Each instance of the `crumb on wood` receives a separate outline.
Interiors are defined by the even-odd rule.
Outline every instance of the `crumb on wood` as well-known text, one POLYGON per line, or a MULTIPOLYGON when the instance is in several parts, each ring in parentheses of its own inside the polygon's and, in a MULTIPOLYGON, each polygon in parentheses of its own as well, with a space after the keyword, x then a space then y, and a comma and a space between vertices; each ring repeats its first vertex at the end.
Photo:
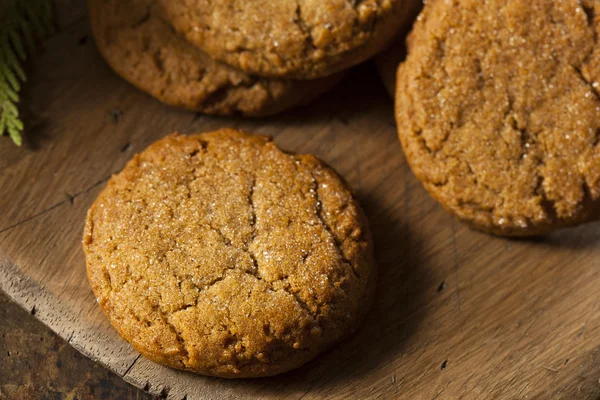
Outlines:
POLYGON ((447 368, 448 363, 448 359, 446 359, 441 363, 440 368, 440 370, 443 371, 447 368))
POLYGON ((68 201, 71 206, 74 205, 75 196, 69 193, 65 192, 65 196, 67 201, 68 201))
POLYGON ((110 119, 115 123, 118 123, 121 118, 123 114, 123 112, 121 109, 117 108, 110 110, 108 114, 110 119))
POLYGON ((121 148, 120 152, 123 153, 129 150, 132 146, 130 142, 128 142, 121 148))
POLYGON ((439 293, 443 291, 443 289, 444 291, 447 285, 445 280, 441 282, 437 289, 438 294, 439 293))

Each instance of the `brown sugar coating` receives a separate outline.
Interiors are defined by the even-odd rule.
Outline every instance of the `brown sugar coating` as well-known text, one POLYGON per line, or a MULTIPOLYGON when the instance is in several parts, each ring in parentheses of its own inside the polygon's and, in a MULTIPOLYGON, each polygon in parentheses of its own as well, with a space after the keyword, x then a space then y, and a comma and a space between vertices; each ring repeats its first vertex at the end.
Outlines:
POLYGON ((209 0, 161 0, 168 18, 177 30, 185 35, 187 39, 215 58, 247 72, 265 76, 292 77, 302 79, 312 79, 329 75, 364 61, 384 49, 407 20, 405 0, 365 0, 359 1, 337 0, 233 0, 229 1, 209 0))
POLYGON ((365 216, 346 185, 334 171, 311 155, 289 155, 281 151, 266 137, 250 135, 231 130, 222 130, 212 133, 183 136, 174 134, 155 143, 128 163, 122 172, 112 178, 90 209, 83 238, 89 281, 101 307, 121 336, 149 359, 176 368, 227 378, 270 376, 298 367, 311 359, 334 342, 353 331, 366 312, 373 293, 376 274, 372 257, 371 240, 365 216))
POLYGON ((600 45, 597 40, 600 27, 600 1, 506 0, 431 0, 426 5, 408 40, 408 59, 398 70, 396 96, 396 115, 400 138, 407 158, 415 174, 438 201, 459 218, 480 229, 502 235, 532 235, 544 233, 556 228, 581 223, 598 217, 600 202, 600 97, 600 45))
POLYGON ((209 114, 258 116, 272 114, 299 104, 307 103, 336 84, 342 78, 340 74, 316 81, 298 81, 264 78, 252 76, 216 61, 178 36, 162 17, 162 12, 156 0, 88 0, 88 5, 91 25, 98 48, 110 66, 122 77, 137 87, 165 103, 209 114))

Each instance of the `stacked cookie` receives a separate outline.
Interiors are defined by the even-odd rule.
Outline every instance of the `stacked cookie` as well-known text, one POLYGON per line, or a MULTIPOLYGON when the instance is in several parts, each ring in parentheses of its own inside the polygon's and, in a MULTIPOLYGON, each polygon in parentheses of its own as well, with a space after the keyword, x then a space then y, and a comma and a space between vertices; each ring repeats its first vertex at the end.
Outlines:
POLYGON ((307 103, 336 84, 341 79, 344 70, 371 57, 383 49, 409 20, 410 8, 407 0, 363 1, 332 0, 322 1, 305 0, 301 1, 239 0, 221 1, 154 0, 88 0, 91 27, 99 50, 110 66, 123 78, 165 103, 209 114, 259 116, 272 114, 299 104, 307 103))
MULTIPOLYGON (((356 329, 368 309, 374 294, 376 275, 369 228, 361 208, 342 178, 316 157, 281 152, 268 138, 222 129, 214 133, 185 136, 173 135, 157 142, 131 160, 120 174, 114 176, 89 210, 83 241, 89 281, 99 304, 121 336, 147 358, 172 367, 209 375, 232 378, 270 376, 298 367, 356 329)), ((284 1, 88 0, 90 20, 98 48, 110 66, 125 79, 165 103, 210 114, 258 116, 270 114, 309 101, 339 82, 344 70, 375 55, 397 35, 413 11, 414 0, 368 0, 284 1)))
POLYGON ((391 60, 403 57, 403 45, 394 46, 378 60, 387 85, 395 95, 395 110, 399 136, 407 159, 413 171, 434 198, 461 220, 480 230, 504 236, 523 236, 543 234, 557 228, 579 224, 600 217, 600 48, 597 40, 600 30, 600 2, 591 0, 489 0, 483 3, 479 0, 427 1, 407 41, 408 55, 397 71, 395 89, 392 78, 398 65, 391 60))

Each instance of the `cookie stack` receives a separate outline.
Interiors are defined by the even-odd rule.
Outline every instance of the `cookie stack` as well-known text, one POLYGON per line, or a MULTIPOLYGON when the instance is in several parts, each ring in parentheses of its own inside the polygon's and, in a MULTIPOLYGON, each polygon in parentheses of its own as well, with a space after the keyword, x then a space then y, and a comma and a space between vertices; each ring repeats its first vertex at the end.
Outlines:
POLYGON ((339 0, 313 1, 232 0, 228 1, 156 0, 89 0, 88 5, 92 30, 99 50, 110 66, 123 78, 165 103, 209 114, 257 116, 269 115, 311 100, 332 87, 342 78, 344 70, 369 58, 384 49, 410 19, 414 0, 356 1, 339 0))
MULTIPOLYGON (((172 367, 209 375, 231 378, 270 376, 301 366, 340 339, 353 332, 365 315, 375 292, 376 272, 367 220, 345 181, 324 163, 311 155, 296 155, 281 151, 267 138, 225 129, 216 132, 185 136, 175 134, 157 142, 131 160, 120 174, 114 176, 89 210, 83 241, 89 281, 99 304, 119 334, 147 358, 172 367)), ((120 76, 165 103, 209 114, 257 116, 271 114, 311 100, 340 81, 344 70, 375 55, 393 40, 414 11, 414 0, 195 1, 179 0, 88 0, 91 27, 101 54, 120 76)))
POLYGON ((407 41, 407 58, 398 68, 395 88, 393 81, 398 59, 405 54, 401 43, 380 56, 379 65, 388 87, 395 95, 395 108, 399 137, 411 168, 432 196, 459 219, 480 230, 504 236, 531 236, 600 218, 600 46, 597 41, 600 31, 600 2, 591 0, 489 0, 482 4, 480 0, 427 1, 407 41))

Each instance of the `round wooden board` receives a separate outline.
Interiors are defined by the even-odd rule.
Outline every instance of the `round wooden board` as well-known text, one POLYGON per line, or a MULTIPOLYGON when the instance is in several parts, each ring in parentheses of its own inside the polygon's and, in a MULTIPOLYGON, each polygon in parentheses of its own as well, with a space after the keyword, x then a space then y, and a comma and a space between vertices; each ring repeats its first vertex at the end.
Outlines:
POLYGON ((170 108, 146 96, 115 76, 101 59, 93 45, 79 1, 59 0, 63 30, 45 42, 43 54, 32 64, 23 97, 28 143, 18 150, 5 138, 0 139, 0 288, 83 353, 121 375, 127 381, 154 394, 176 399, 300 398, 423 399, 600 399, 600 224, 559 232, 541 240, 506 240, 471 231, 456 221, 429 197, 408 169, 395 133, 392 106, 371 64, 357 68, 339 86, 311 105, 267 119, 212 118, 170 108), (374 233, 380 281, 376 303, 360 332, 299 370, 273 378, 233 381, 202 377, 162 367, 140 357, 118 337, 100 311, 86 281, 84 260, 80 242, 86 211, 111 174, 120 170, 128 159, 155 140, 175 130, 188 133, 229 126, 275 137, 276 143, 285 150, 318 155, 345 176, 363 203, 374 233))

